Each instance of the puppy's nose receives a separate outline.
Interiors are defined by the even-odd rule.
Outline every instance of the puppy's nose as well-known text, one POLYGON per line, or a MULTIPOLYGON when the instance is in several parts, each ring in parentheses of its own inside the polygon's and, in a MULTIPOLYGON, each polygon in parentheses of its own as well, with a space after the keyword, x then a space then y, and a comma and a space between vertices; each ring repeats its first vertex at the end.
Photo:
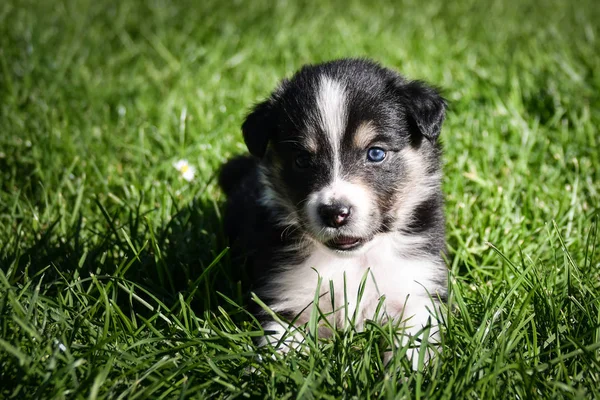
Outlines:
POLYGON ((321 205, 318 210, 321 219, 324 224, 330 227, 337 228, 346 224, 347 223, 351 213, 351 207, 339 204, 334 204, 330 205, 321 205))

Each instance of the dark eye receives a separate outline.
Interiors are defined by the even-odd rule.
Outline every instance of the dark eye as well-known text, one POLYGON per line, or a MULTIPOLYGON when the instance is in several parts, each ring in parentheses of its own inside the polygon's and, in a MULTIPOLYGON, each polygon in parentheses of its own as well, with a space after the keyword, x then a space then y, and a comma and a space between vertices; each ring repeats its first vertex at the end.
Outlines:
POLYGON ((300 154, 296 156, 295 161, 295 165, 299 168, 304 169, 310 167, 311 163, 311 159, 310 155, 306 154, 300 154))
POLYGON ((384 149, 377 147, 373 147, 369 149, 368 148, 367 156, 368 160, 372 162, 379 162, 383 161, 386 157, 386 152, 384 149))

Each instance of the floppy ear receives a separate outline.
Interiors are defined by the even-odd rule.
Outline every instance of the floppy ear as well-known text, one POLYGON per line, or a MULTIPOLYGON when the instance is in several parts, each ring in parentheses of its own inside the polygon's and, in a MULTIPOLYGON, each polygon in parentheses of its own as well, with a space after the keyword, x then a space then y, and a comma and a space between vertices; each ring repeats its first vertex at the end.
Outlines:
POLYGON ((254 156, 260 158, 264 156, 272 130, 272 122, 271 120, 272 108, 270 99, 256 105, 246 119, 242 125, 242 131, 245 143, 250 153, 254 156))
POLYGON ((430 141, 435 141, 440 134, 445 115, 447 104, 446 100, 441 96, 437 90, 420 81, 411 81, 405 83, 398 88, 402 99, 403 104, 407 111, 411 123, 413 123, 423 136, 424 136, 430 141))

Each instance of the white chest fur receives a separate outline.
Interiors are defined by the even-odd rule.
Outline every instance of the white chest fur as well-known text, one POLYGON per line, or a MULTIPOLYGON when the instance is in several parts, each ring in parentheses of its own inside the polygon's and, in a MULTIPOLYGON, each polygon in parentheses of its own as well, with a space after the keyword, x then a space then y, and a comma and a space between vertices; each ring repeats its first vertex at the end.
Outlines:
MULTIPOLYGON (((382 319, 397 318, 407 319, 426 310, 426 304, 431 304, 430 296, 435 297, 436 283, 441 272, 439 262, 430 256, 416 257, 408 250, 424 238, 407 237, 397 233, 392 233, 378 236, 359 251, 348 254, 340 254, 316 243, 310 256, 300 264, 283 266, 273 279, 268 289, 270 293, 276 300, 270 307, 277 312, 290 312, 298 315, 304 310, 308 313, 314 300, 320 276, 321 282, 319 307, 338 326, 343 326, 346 322, 345 316, 351 317, 356 311, 357 318, 355 322, 360 329, 365 319, 373 318, 380 300, 384 295, 382 319), (364 280, 363 293, 358 303, 359 288, 364 280)), ((417 320, 423 319, 417 315, 417 320)))

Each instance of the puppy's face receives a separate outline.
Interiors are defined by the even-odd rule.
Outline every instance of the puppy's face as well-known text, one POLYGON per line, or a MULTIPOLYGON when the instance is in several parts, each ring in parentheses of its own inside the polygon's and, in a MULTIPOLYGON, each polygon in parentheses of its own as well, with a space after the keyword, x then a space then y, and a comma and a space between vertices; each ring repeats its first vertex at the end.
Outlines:
POLYGON ((445 103, 435 91, 418 82, 410 82, 393 72, 366 61, 344 60, 301 69, 292 79, 283 81, 269 99, 255 107, 243 126, 245 140, 251 153, 262 158, 261 171, 267 190, 265 201, 278 210, 282 225, 295 225, 311 238, 336 251, 345 252, 357 250, 380 233, 401 229, 411 214, 439 183, 439 149, 435 143, 444 117, 445 103))

